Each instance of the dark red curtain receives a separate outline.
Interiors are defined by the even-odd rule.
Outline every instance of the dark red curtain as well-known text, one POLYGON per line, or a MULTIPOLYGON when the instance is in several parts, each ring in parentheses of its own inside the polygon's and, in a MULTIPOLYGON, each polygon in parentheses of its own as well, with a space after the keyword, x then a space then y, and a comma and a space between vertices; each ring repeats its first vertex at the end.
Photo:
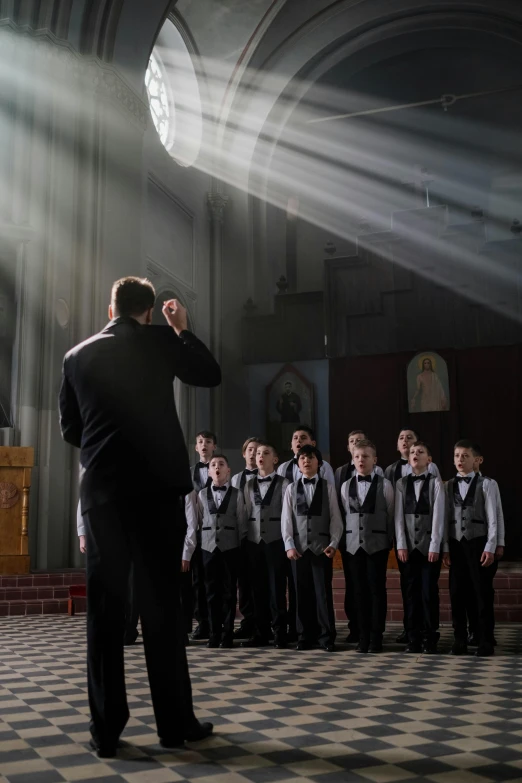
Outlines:
POLYGON ((434 459, 445 480, 454 475, 453 445, 460 438, 472 438, 481 444, 484 455, 483 473, 499 481, 506 521, 507 556, 513 558, 522 557, 522 527, 519 514, 522 507, 522 483, 520 479, 519 449, 522 438, 522 345, 491 348, 436 351, 447 361, 450 389, 450 410, 442 413, 408 413, 407 367, 414 354, 410 353, 330 360, 330 450, 333 466, 343 464, 347 458, 346 445, 348 432, 360 428, 367 432, 377 445, 379 463, 383 468, 397 459, 396 442, 400 428, 409 427, 419 431, 422 438, 431 445, 434 459))

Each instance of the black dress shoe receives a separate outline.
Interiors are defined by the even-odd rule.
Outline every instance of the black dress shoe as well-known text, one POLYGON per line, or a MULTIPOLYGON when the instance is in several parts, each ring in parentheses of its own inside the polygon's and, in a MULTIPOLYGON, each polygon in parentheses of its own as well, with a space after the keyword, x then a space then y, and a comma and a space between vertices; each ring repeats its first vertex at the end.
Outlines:
POLYGON ((408 635, 406 630, 404 629, 395 639, 396 643, 402 643, 406 644, 408 641, 408 635))
POLYGON ((257 635, 254 635, 245 641, 241 642, 240 647, 245 648, 249 648, 264 647, 269 645, 268 639, 262 637, 257 635))
POLYGON ((209 627, 205 625, 199 624, 191 635, 191 639, 196 641, 208 639, 210 635, 209 627))
POLYGON ((345 640, 346 645, 347 644, 355 644, 359 643, 360 637, 359 633, 352 631, 350 631, 345 640))
POLYGON ((467 644, 470 646, 479 646, 479 640, 478 636, 473 633, 471 633, 470 635, 469 633, 467 640, 467 644))
POLYGON ((221 639, 218 637, 210 637, 208 642, 207 643, 207 648, 219 648, 221 643, 221 639))
POLYGON ((304 651, 308 651, 313 649, 313 645, 311 642, 305 641, 298 641, 297 644, 297 650, 304 651))
POLYGON ((493 643, 483 643, 478 646, 474 656, 481 657, 488 657, 494 655, 494 648, 493 643))
POLYGON ((331 653, 336 651, 336 649, 335 644, 331 643, 327 644, 321 645, 321 648, 325 651, 331 653))
POLYGON ((383 650, 383 646, 381 641, 371 641, 368 648, 368 652, 371 653, 381 653, 383 650))
POLYGON ((437 654, 438 652, 438 642, 436 641, 425 641, 422 649, 423 653, 428 654, 437 654))
POLYGON ((297 631, 293 629, 289 629, 287 635, 287 639, 288 643, 294 643, 298 641, 298 636, 297 631))
POLYGON ((468 650, 466 642, 459 642, 455 641, 452 646, 450 650, 450 655, 460 656, 461 655, 468 655, 468 650))
POLYGON ((421 654, 423 650, 422 646, 420 643, 416 642, 410 642, 407 646, 404 651, 405 653, 414 654, 421 654))
POLYGON ((369 652, 369 642, 364 641, 360 640, 356 648, 356 652, 366 654, 369 652))
POLYGON ((114 744, 102 744, 98 743, 95 739, 91 737, 89 741, 89 745, 92 750, 94 750, 99 758, 114 758, 117 753, 117 748, 122 744, 118 742, 114 744))
POLYGON ((274 638, 273 648, 278 649, 286 649, 288 646, 287 640, 285 637, 277 636, 277 634, 274 638))
POLYGON ((233 648, 234 644, 233 636, 231 635, 227 635, 223 637, 219 645, 220 648, 225 649, 229 649, 233 648))
POLYGON ((194 727, 184 733, 183 736, 179 736, 160 738, 160 745, 165 748, 179 748, 184 746, 185 741, 190 742, 195 742, 203 740, 212 734, 213 730, 213 724, 209 722, 205 722, 203 723, 199 723, 194 727))

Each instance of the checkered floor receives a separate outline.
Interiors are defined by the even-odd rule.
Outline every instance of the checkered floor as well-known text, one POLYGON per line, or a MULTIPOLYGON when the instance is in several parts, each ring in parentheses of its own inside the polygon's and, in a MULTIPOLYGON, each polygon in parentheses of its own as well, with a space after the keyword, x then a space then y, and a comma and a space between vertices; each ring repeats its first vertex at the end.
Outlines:
MULTIPOLYGON (((58 781, 83 781, 145 783, 192 780, 202 783, 345 783, 349 781, 433 781, 440 783, 482 783, 486 781, 522 781, 522 627, 497 628, 497 655, 490 659, 446 656, 406 656, 392 641, 398 629, 389 630, 385 654, 362 656, 347 648, 337 653, 264 650, 209 650, 204 646, 191 646, 189 656, 198 718, 215 723, 216 735, 183 751, 165 752, 157 743, 141 644, 127 649, 128 688, 131 717, 117 759, 100 761, 88 748, 88 707, 85 686, 85 617, 43 616, 0 619, 0 782, 51 783, 58 781)), ((449 649, 450 633, 444 629, 442 651, 449 649)))

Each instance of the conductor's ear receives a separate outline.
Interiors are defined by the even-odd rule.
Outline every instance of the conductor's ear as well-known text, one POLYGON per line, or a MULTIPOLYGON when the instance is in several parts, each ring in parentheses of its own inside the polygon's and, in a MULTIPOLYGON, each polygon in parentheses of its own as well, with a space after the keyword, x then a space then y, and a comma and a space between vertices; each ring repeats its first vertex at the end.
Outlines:
POLYGON ((145 322, 147 325, 151 325, 152 324, 152 320, 153 310, 151 307, 147 312, 146 314, 146 318, 145 322))
POLYGON ((113 311, 112 304, 109 304, 108 310, 108 314, 109 320, 113 320, 113 311))

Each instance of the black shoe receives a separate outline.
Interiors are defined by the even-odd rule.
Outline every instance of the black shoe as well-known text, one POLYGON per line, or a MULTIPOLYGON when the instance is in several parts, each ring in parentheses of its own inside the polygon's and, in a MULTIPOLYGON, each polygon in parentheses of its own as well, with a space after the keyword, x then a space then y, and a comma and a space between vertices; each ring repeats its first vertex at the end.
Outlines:
POLYGON ((288 645, 287 640, 285 637, 276 635, 274 638, 273 648, 278 649, 287 649, 288 645))
POLYGON ((468 634, 467 643, 470 646, 479 646, 479 640, 478 636, 473 633, 468 634))
POLYGON ((313 645, 311 642, 305 641, 298 641, 297 644, 297 650, 304 651, 308 651, 313 649, 313 645))
POLYGON ((89 741, 89 745, 92 750, 94 750, 99 758, 114 758, 117 753, 117 749, 120 745, 120 743, 106 745, 104 744, 99 744, 95 739, 91 737, 89 741))
POLYGON ((422 645, 418 642, 410 642, 407 646, 404 651, 405 653, 414 654, 421 654, 423 650, 422 645))
POLYGON ((294 629, 289 629, 288 633, 287 634, 287 642, 290 643, 294 643, 298 641, 298 635, 296 630, 294 629))
POLYGON ((181 737, 173 737, 159 738, 160 745, 164 748, 180 748, 184 746, 185 741, 190 742, 195 742, 203 740, 212 734, 213 730, 213 724, 209 722, 205 722, 203 723, 199 723, 193 728, 189 730, 181 737))
POLYGON ((460 656, 461 655, 468 655, 468 650, 466 642, 459 642, 455 641, 452 646, 450 650, 450 655, 460 656))
POLYGON ((371 653, 381 653, 383 650, 383 646, 381 641, 371 641, 369 645, 368 652, 371 653))
POLYGON ((244 628, 240 625, 233 633, 233 638, 236 640, 247 639, 251 637, 253 633, 251 629, 244 628))
POLYGON ((350 631, 345 640, 346 645, 347 644, 355 644, 359 643, 360 637, 359 633, 354 631, 350 631))
POLYGON ((196 641, 201 640, 209 639, 210 633, 209 628, 205 625, 199 624, 191 635, 191 639, 196 641))
POLYGON ((321 648, 327 652, 331 653, 336 651, 336 649, 335 644, 331 643, 327 643, 329 644, 323 644, 322 643, 321 648))
POLYGON ((230 649, 234 647, 234 643, 233 636, 231 635, 225 635, 227 636, 223 636, 221 641, 219 645, 220 648, 225 649, 230 649))
POLYGON ((264 647, 270 645, 267 639, 258 635, 254 635, 245 641, 241 642, 240 647, 245 648, 249 648, 264 647))
POLYGON ((493 643, 483 643, 478 646, 474 656, 481 657, 488 657, 494 655, 494 648, 493 643))
POLYGON ((356 648, 356 652, 361 653, 367 654, 369 650, 369 642, 364 641, 360 640, 356 648))
POLYGON ((210 637, 208 642, 207 643, 207 648, 219 648, 221 643, 221 638, 219 637, 210 637))
POLYGON ((438 642, 436 641, 425 641, 422 649, 423 653, 428 654, 437 654, 438 652, 438 642))
POLYGON ((405 644, 409 643, 408 642, 408 635, 406 629, 404 629, 395 639, 396 643, 405 644))

